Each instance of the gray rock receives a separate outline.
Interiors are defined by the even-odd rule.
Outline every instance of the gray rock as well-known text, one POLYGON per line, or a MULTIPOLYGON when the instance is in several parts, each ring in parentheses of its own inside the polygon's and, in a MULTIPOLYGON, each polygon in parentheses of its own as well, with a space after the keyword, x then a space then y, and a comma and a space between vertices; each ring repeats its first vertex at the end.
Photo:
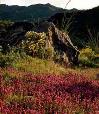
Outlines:
POLYGON ((78 62, 78 57, 79 51, 76 46, 74 46, 70 39, 70 38, 67 33, 61 31, 57 28, 56 27, 52 22, 43 22, 39 24, 34 30, 36 32, 43 32, 47 33, 47 37, 48 36, 46 40, 48 41, 46 42, 49 42, 47 45, 53 46, 55 51, 58 51, 62 57, 63 62, 65 60, 63 55, 65 54, 67 56, 70 63, 77 64, 78 62))

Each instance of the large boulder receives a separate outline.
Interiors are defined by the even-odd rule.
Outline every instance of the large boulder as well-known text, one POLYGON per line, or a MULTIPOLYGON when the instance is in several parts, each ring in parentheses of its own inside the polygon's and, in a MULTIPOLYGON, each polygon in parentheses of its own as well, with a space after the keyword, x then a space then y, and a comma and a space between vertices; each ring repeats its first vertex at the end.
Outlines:
POLYGON ((72 43, 69 36, 68 35, 68 34, 62 31, 61 31, 51 22, 43 21, 45 22, 41 22, 37 25, 35 25, 35 28, 31 23, 25 22, 17 22, 8 27, 8 29, 6 29, 6 32, 5 37, 4 39, 1 35, 0 40, 0 45, 2 45, 5 50, 4 51, 7 49, 8 49, 7 45, 14 46, 19 46, 22 41, 26 39, 26 33, 29 31, 33 31, 37 33, 43 33, 43 31, 46 35, 45 42, 46 45, 45 45, 47 49, 49 48, 53 49, 56 55, 55 61, 58 62, 67 63, 71 64, 69 63, 77 64, 78 60, 78 55, 79 51, 78 50, 72 43))
POLYGON ((46 38, 47 46, 51 47, 50 46, 54 47, 54 50, 58 52, 58 54, 60 54, 62 62, 63 61, 67 58, 65 58, 67 55, 68 59, 68 60, 70 63, 77 64, 78 60, 78 56, 79 52, 76 46, 74 46, 70 39, 70 38, 67 33, 66 33, 62 31, 61 31, 57 28, 56 27, 52 22, 43 22, 39 24, 34 30, 36 32, 43 32, 47 33, 47 40, 46 38))

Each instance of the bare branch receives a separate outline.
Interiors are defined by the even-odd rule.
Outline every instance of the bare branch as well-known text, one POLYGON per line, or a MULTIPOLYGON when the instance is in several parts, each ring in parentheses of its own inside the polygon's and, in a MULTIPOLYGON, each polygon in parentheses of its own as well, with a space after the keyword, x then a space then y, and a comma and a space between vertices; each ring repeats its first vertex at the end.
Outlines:
POLYGON ((70 0, 66 3, 65 10, 66 8, 71 1, 72 0, 70 0))

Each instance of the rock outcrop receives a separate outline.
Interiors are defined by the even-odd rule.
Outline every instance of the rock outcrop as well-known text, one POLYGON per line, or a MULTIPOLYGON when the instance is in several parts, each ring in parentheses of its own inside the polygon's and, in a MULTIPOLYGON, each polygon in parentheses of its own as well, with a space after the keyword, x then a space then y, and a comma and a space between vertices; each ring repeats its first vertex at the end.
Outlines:
POLYGON ((56 27, 52 22, 43 22, 39 24, 34 30, 36 32, 43 32, 47 33, 47 37, 48 36, 46 40, 47 40, 47 46, 53 46, 55 51, 58 51, 61 57, 61 60, 64 61, 65 61, 66 57, 65 59, 66 55, 68 58, 68 60, 70 63, 77 64, 78 60, 78 56, 79 52, 77 48, 77 47, 74 46, 70 39, 70 38, 67 33, 61 31, 57 28, 56 27))
POLYGON ((10 46, 14 46, 19 45, 19 43, 23 42, 21 41, 25 39, 25 33, 26 35, 27 31, 32 31, 40 33, 44 32, 45 34, 46 32, 46 47, 51 47, 53 48, 56 53, 57 51, 58 56, 60 56, 60 60, 56 60, 57 63, 57 61, 59 62, 70 63, 68 64, 72 63, 75 64, 78 62, 78 55, 79 51, 78 50, 72 43, 67 33, 61 31, 57 28, 56 27, 52 22, 42 22, 37 25, 38 26, 32 27, 34 26, 30 23, 22 22, 23 23, 18 22, 8 27, 10 29, 6 29, 6 31, 5 38, 0 37, 0 45, 2 45, 5 49, 6 51, 8 43, 10 46))

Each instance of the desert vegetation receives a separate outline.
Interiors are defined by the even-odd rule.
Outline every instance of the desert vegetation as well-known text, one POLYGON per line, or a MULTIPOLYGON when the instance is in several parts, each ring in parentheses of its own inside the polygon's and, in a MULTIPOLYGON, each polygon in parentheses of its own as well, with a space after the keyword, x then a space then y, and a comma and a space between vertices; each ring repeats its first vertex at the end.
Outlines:
MULTIPOLYGON (((59 13, 55 15, 49 19, 43 21, 37 22, 26 22, 28 21, 17 22, 6 20, 0 20, 0 114, 99 114, 99 37, 98 28, 96 29, 87 28, 87 34, 84 30, 81 34, 81 38, 74 30, 71 39, 71 30, 75 24, 75 20, 73 20, 75 15, 71 15, 73 11, 69 11, 62 20, 63 22, 61 23, 60 19, 58 20, 59 13), (52 18, 57 19, 51 22, 52 18), (55 25, 55 21, 60 22, 55 25), (67 20, 68 14, 70 18, 67 20), (62 23, 62 29, 60 26, 62 23), (83 34, 85 38, 83 40, 83 34)), ((82 12, 85 11, 75 11, 76 15, 75 19, 78 24, 78 31, 85 29, 79 25, 79 21, 83 23, 84 22, 79 20, 84 16, 82 12), (80 12, 79 17, 77 14, 80 12)), ((55 7, 51 7, 48 3, 47 6, 56 9, 55 7)), ((6 7, 3 4, 2 7, 6 7)), ((61 8, 56 10, 62 10, 61 8)), ((90 12, 90 10, 84 12, 90 12)), ((31 17, 29 21, 33 19, 31 17)), ((17 20, 16 18, 12 20, 17 20)), ((87 23, 84 24, 87 26, 87 23)))
MULTIPOLYGON (((34 114, 97 114, 99 111, 99 81, 99 68, 95 69, 95 67, 92 72, 92 74, 91 72, 91 68, 88 72, 88 68, 85 70, 77 68, 75 69, 67 68, 58 64, 55 63, 51 60, 42 59, 35 57, 35 58, 25 54, 27 53, 14 49, 8 53, 4 54, 1 51, 0 56, 0 92, 1 90, 0 97, 0 113, 3 114, 34 114), (89 75, 90 73, 93 75, 89 75)), ((93 57, 92 50, 88 48, 89 49, 83 50, 82 50, 79 56, 82 57, 86 58, 90 60, 90 56, 91 56, 93 57), (89 54, 90 50, 92 52, 89 56, 89 54)), ((83 60, 82 58, 79 59, 83 60)))
POLYGON ((83 77, 84 76, 78 76, 73 74, 63 75, 64 76, 58 75, 60 76, 52 75, 33 75, 30 73, 21 73, 24 75, 19 74, 19 76, 13 76, 10 74, 8 74, 11 72, 16 72, 15 69, 14 69, 10 67, 8 73, 0 72, 0 86, 1 90, 0 97, 0 112, 6 114, 4 113, 11 114, 17 114, 21 113, 26 114, 39 114, 37 113, 44 114, 54 114, 52 113, 59 114, 83 114, 97 114, 99 110, 99 105, 98 107, 99 99, 99 84, 97 80, 92 81, 83 77))

